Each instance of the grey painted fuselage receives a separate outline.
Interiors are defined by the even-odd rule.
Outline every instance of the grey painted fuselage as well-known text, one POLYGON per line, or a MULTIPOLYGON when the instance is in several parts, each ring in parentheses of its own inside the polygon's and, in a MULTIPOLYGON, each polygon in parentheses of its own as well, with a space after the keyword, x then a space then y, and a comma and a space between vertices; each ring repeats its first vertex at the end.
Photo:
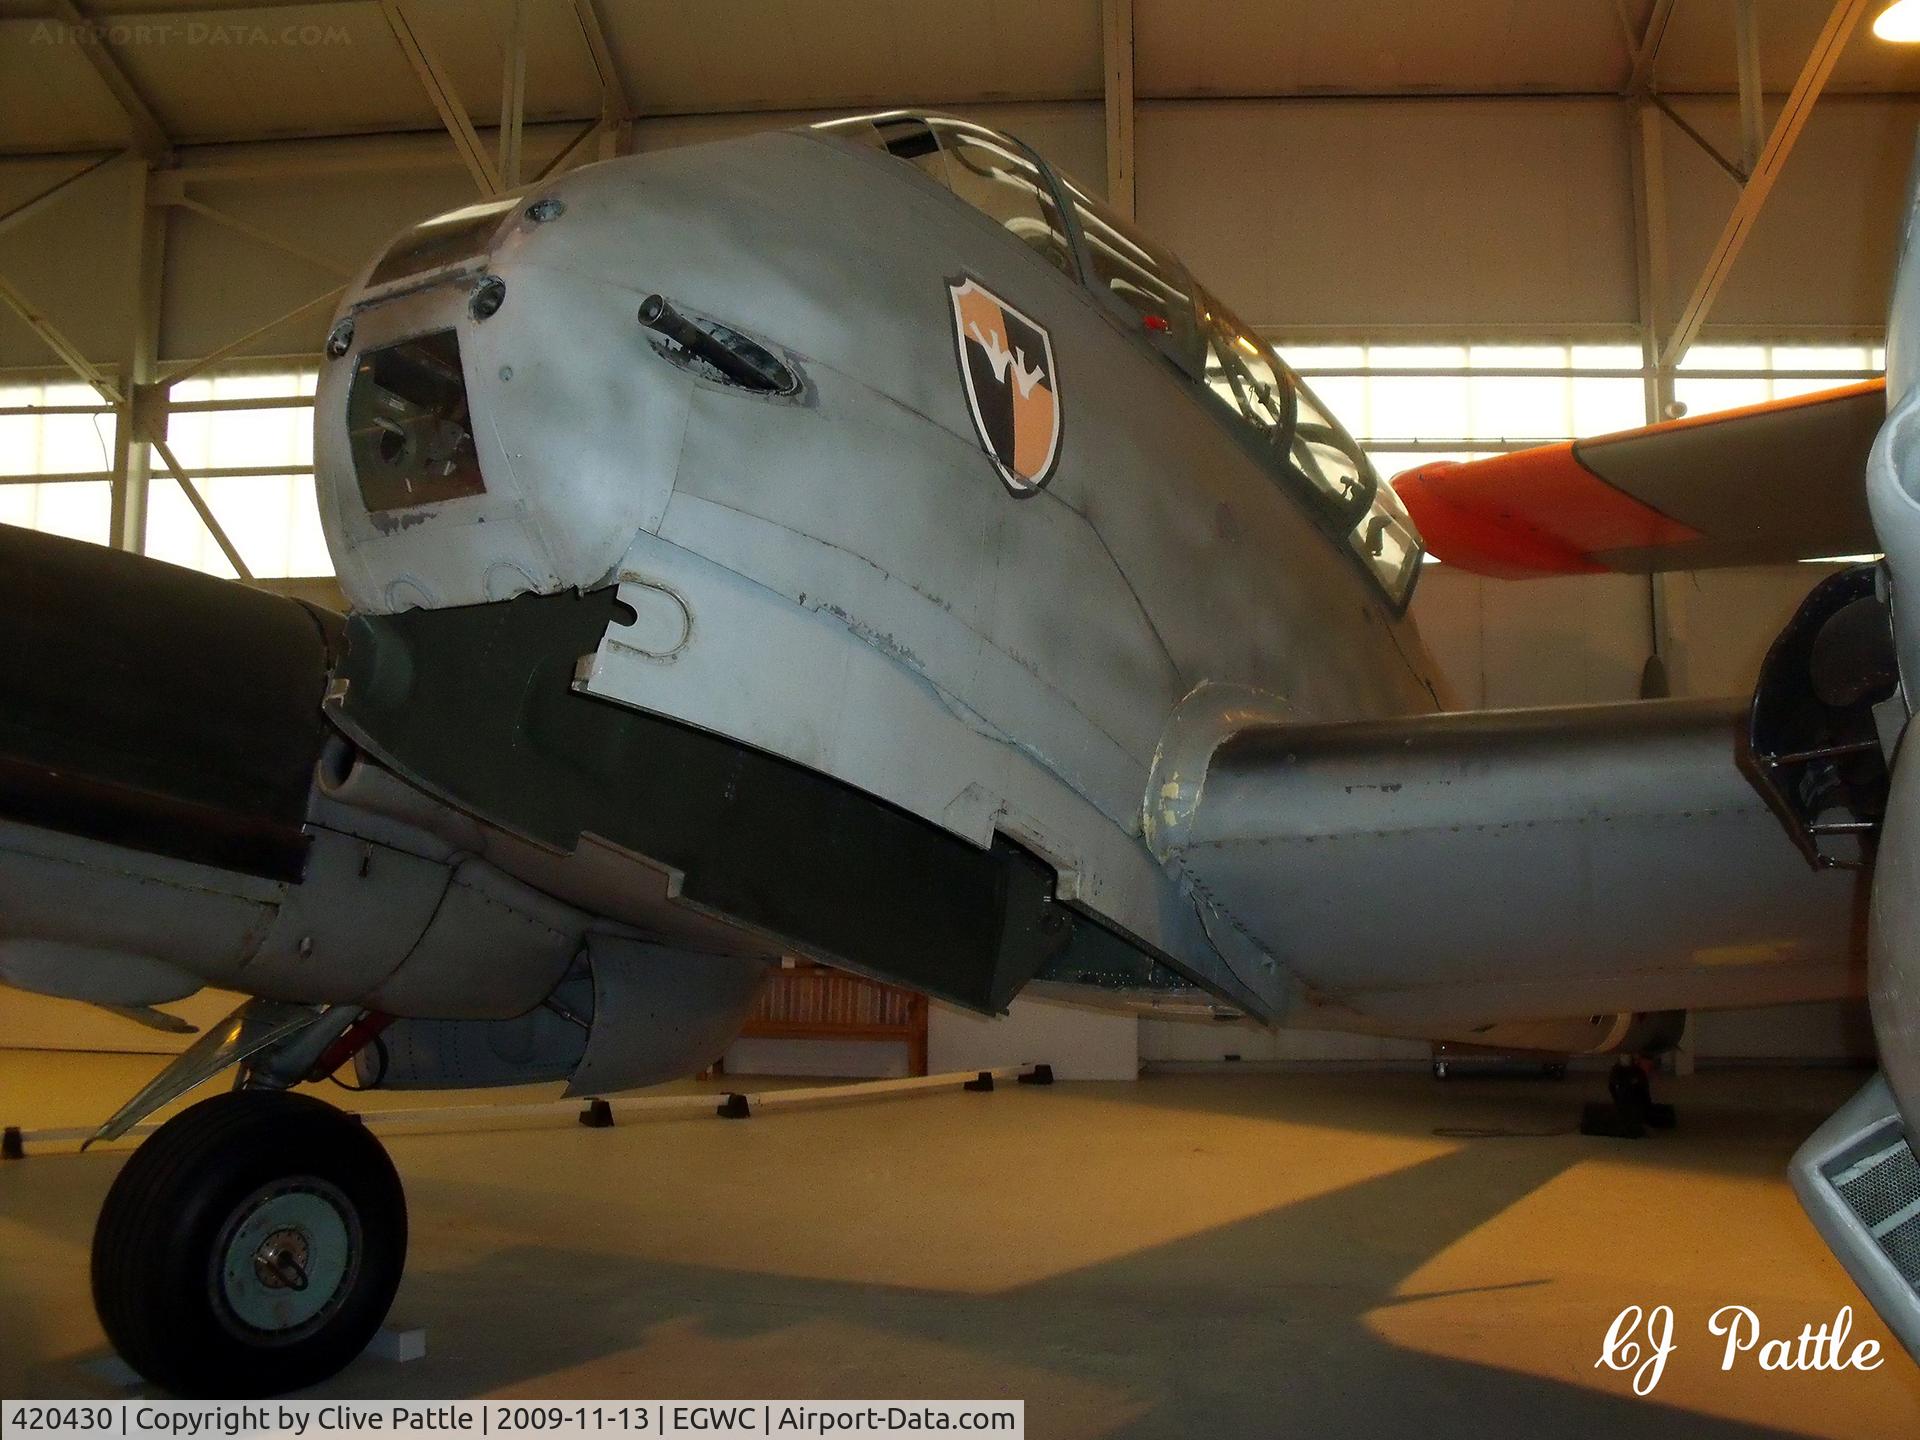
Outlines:
MULTIPOLYGON (((359 287, 347 302, 352 347, 322 373, 317 454, 324 521, 346 595, 368 614, 497 603, 518 595, 615 585, 633 620, 612 625, 577 674, 577 691, 692 725, 844 782, 979 845, 1008 836, 1057 871, 1060 895, 1270 1021, 1361 1024, 1373 990, 1394 992, 1392 1010, 1365 1023, 1437 1034, 1417 1003, 1423 947, 1333 965, 1324 934, 1309 976, 1280 916, 1254 934, 1235 911, 1234 885, 1280 894, 1289 876, 1218 872, 1147 843, 1157 810, 1201 807, 1215 744, 1244 727, 1390 720, 1444 709, 1443 683, 1411 624, 1245 432, 1139 329, 1008 231, 888 154, 819 134, 783 132, 593 166, 536 190, 559 218, 503 210, 495 237, 438 271, 359 287), (370 514, 355 475, 347 399, 358 355, 442 328, 458 333, 484 495, 370 514), (1010 495, 971 420, 949 313, 949 285, 971 276, 1050 333, 1062 422, 1058 462, 1037 494, 1010 495), (655 292, 782 355, 801 379, 793 396, 751 394, 670 359, 633 318, 639 300, 655 292), (505 303, 482 319, 471 304, 481 274, 505 282, 505 303)), ((1845 993, 1858 987, 1849 880, 1796 869, 1786 839, 1764 823, 1699 836, 1718 894, 1735 903, 1746 878, 1777 886, 1792 936, 1758 936, 1743 953, 1659 934, 1672 909, 1618 917, 1645 940, 1615 981, 1614 1008, 1845 993), (1766 970, 1790 953, 1797 986, 1766 970)), ((1569 868, 1609 864, 1631 906, 1634 866, 1659 863, 1608 825, 1604 782, 1590 788, 1593 825, 1540 836, 1560 849, 1535 873, 1524 845, 1455 869, 1458 883, 1521 908, 1552 903, 1569 868)), ((1470 979, 1487 990, 1525 978, 1503 1015, 1557 1016, 1592 1009, 1598 975, 1543 947, 1494 949, 1470 979)), ((1312 872, 1373 938, 1447 925, 1424 898, 1373 882, 1364 837, 1350 837, 1351 864, 1312 872)), ((1519 825, 1551 776, 1527 767, 1493 783, 1501 815, 1519 825)), ((1741 786, 1729 748, 1702 783, 1716 794, 1741 786)))

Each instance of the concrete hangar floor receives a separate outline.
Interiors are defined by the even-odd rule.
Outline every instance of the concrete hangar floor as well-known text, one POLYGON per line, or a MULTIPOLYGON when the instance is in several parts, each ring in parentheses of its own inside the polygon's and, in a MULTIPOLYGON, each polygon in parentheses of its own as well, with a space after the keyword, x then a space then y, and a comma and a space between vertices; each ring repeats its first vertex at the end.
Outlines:
MULTIPOLYGON (((1149 1075, 1137 1084, 1060 1084, 767 1111, 742 1124, 693 1115, 585 1129, 564 1118, 537 1128, 459 1125, 383 1135, 408 1186, 413 1250, 393 1322, 427 1330, 427 1357, 403 1365, 364 1356, 315 1397, 1023 1397, 1034 1437, 1310 1436, 1911 1437, 1920 1433, 1920 1372, 1900 1353, 1807 1224, 1782 1177, 1791 1149, 1861 1081, 1854 1072, 1722 1070, 1668 1083, 1683 1129, 1639 1143, 1570 1134, 1578 1103, 1599 1081, 1432 1080, 1422 1072, 1149 1075), (1725 1374, 1706 1317, 1734 1302, 1752 1307, 1770 1337, 1854 1308, 1853 1338, 1878 1338, 1889 1357, 1874 1373, 1773 1373, 1757 1379, 1751 1353, 1725 1374), (1676 1347, 1652 1396, 1633 1397, 1630 1376, 1594 1366, 1613 1316, 1633 1304, 1674 1306, 1676 1347)), ((86 1292, 89 1230, 124 1151, 37 1155, 0 1165, 0 1396, 102 1396, 101 1339, 86 1292)), ((155 1058, 0 1051, 0 1123, 57 1127, 97 1120, 91 1096, 128 1094, 155 1058)), ((407 1105, 410 1097, 374 1095, 363 1108, 407 1105)))

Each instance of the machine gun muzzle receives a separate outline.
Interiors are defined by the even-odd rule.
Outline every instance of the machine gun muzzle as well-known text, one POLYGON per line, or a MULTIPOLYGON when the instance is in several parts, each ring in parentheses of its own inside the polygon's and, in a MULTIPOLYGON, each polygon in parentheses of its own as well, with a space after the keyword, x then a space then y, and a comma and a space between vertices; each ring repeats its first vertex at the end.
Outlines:
POLYGON ((791 393, 798 385, 792 371, 764 348, 733 331, 717 326, 710 330, 680 314, 661 294, 650 294, 639 306, 638 321, 742 387, 764 393, 791 393))

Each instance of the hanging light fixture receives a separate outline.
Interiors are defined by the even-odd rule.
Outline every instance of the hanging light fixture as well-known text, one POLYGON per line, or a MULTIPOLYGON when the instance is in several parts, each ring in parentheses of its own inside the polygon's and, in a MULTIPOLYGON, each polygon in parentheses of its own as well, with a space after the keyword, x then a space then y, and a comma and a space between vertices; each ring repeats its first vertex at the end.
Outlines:
POLYGON ((1874 35, 1881 40, 1896 43, 1920 43, 1920 0, 1895 0, 1876 17, 1872 27, 1874 35))

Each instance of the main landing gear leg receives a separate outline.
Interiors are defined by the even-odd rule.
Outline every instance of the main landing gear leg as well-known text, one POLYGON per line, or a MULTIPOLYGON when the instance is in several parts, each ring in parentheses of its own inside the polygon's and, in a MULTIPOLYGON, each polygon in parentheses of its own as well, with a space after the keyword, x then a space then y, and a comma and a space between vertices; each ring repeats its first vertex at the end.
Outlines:
POLYGON ((1671 1104, 1656 1102, 1652 1099, 1650 1077, 1656 1062, 1650 1058, 1637 1056, 1620 1060, 1613 1066, 1608 1079, 1609 1101, 1591 1102, 1585 1106, 1580 1127, 1581 1134, 1599 1137, 1644 1139, 1649 1129, 1673 1129, 1676 1123, 1676 1112, 1671 1104))
POLYGON ((379 1329, 397 1290, 407 1250, 407 1213, 401 1184, 387 1153, 357 1117, 285 1087, 313 1073, 332 1069, 365 1031, 363 1012, 250 1000, 176 1060, 102 1127, 96 1138, 115 1138, 169 1100, 238 1061, 241 1087, 202 1101, 160 1126, 129 1158, 109 1190, 94 1231, 91 1261, 92 1294, 105 1334, 122 1357, 146 1379, 182 1396, 249 1398, 282 1393, 325 1380, 358 1356, 379 1329))
POLYGON ((401 1278, 407 1243, 407 1215, 401 1183, 384 1149, 355 1117, 311 1097, 274 1090, 236 1090, 202 1101, 165 1123, 132 1154, 108 1193, 93 1238, 91 1277, 95 1306, 108 1338, 123 1358, 149 1380, 179 1395, 246 1398, 277 1394, 316 1383, 340 1370, 365 1348, 386 1316, 401 1278))

